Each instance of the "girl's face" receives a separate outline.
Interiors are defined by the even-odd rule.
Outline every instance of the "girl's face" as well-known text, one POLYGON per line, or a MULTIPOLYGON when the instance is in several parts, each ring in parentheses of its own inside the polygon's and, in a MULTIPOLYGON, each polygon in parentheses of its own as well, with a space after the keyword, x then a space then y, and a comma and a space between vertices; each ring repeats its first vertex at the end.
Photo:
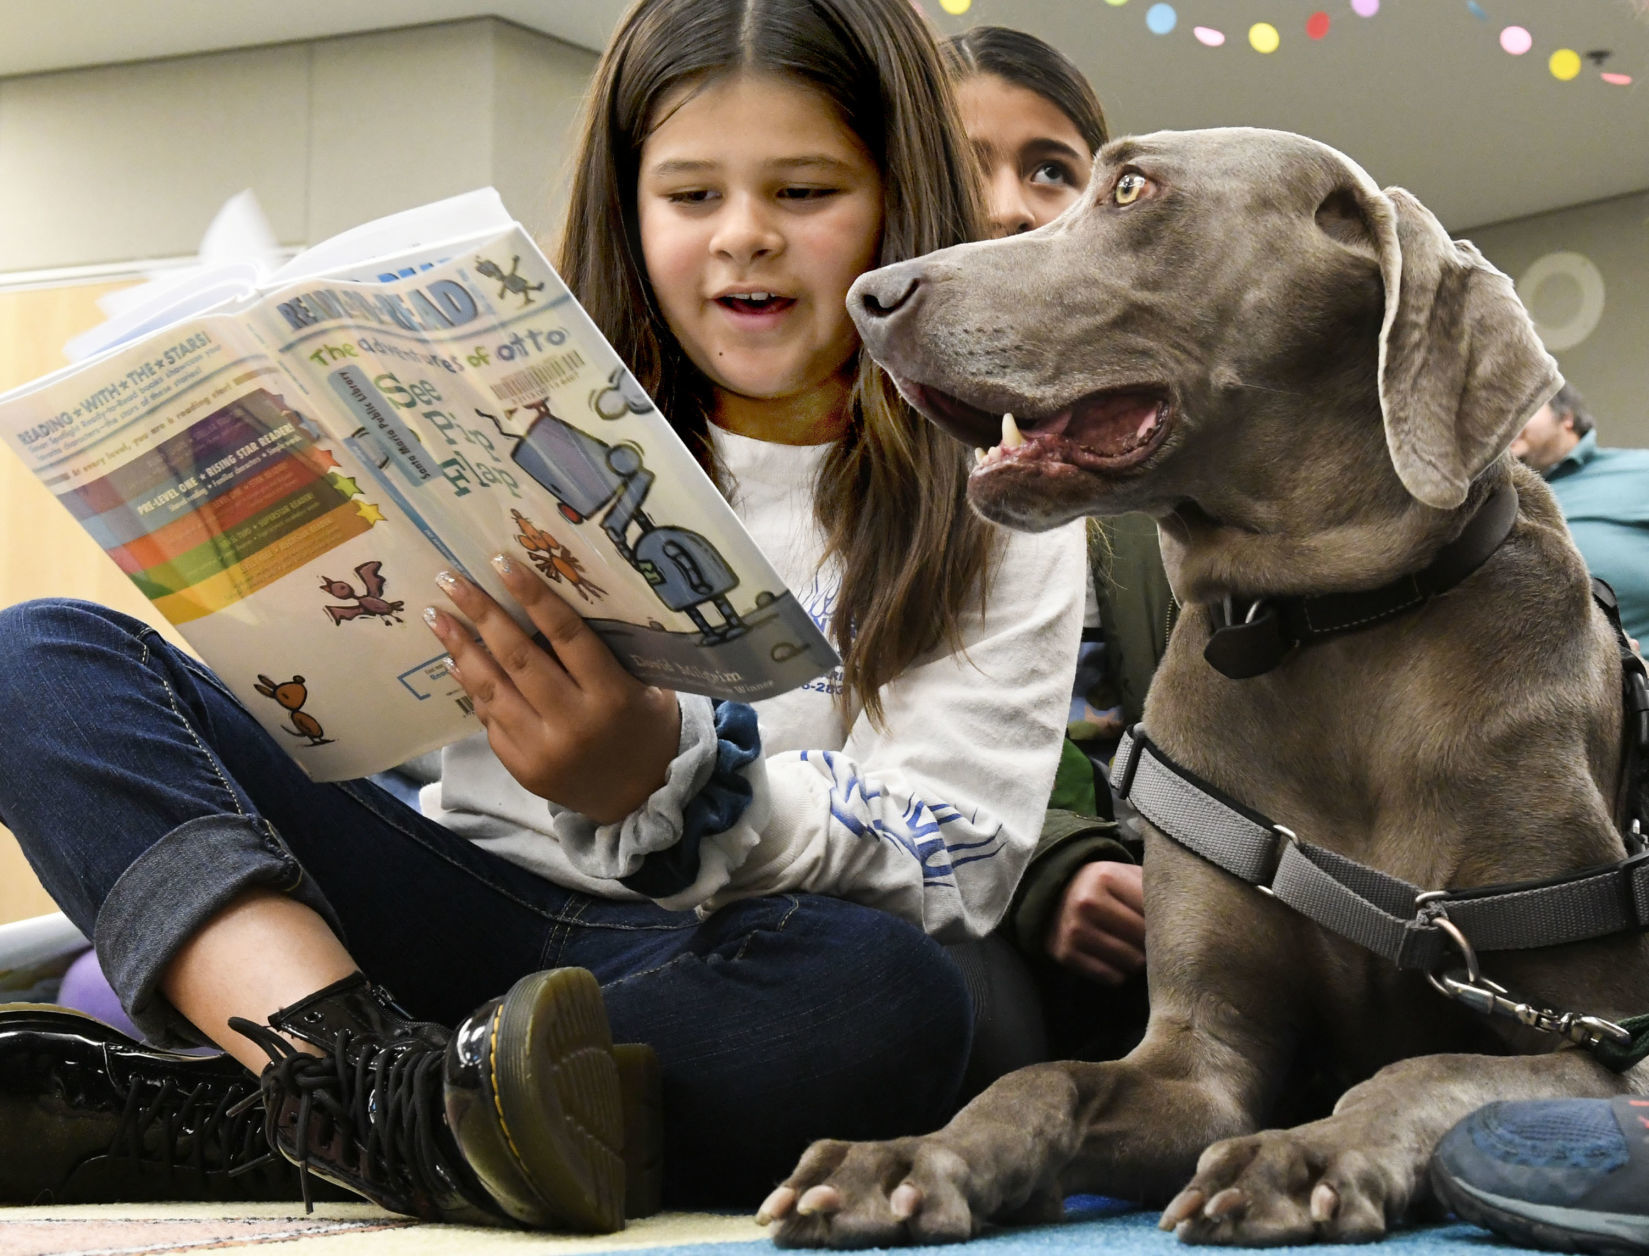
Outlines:
POLYGON ((966 133, 976 148, 986 175, 989 214, 993 235, 1001 237, 1043 226, 1076 200, 1092 173, 1092 155, 1072 119, 1046 97, 990 72, 969 76, 956 87, 966 133))
POLYGON ((711 82, 695 93, 688 86, 665 98, 639 156, 638 218, 645 265, 663 316, 692 364, 709 379, 717 395, 714 416, 721 425, 766 439, 808 444, 838 435, 858 337, 846 310, 845 295, 853 280, 875 263, 882 221, 882 182, 871 156, 823 94, 791 79, 762 73, 740 73, 711 82))

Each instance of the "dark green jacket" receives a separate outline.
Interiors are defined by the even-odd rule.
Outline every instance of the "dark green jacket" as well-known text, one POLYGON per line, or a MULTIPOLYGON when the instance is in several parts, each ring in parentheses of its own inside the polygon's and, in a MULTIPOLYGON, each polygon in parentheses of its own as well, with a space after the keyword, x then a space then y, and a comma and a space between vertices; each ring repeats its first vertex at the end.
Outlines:
MULTIPOLYGON (((1110 519, 1088 521, 1088 547, 1105 649, 1103 659, 1107 697, 1120 707, 1125 727, 1139 721, 1151 677, 1164 652, 1178 610, 1162 564, 1156 526, 1148 516, 1132 514, 1110 519)), ((1025 956, 1041 957, 1046 932, 1070 879, 1083 864, 1098 860, 1134 862, 1137 854, 1123 840, 1110 816, 1109 795, 1102 780, 1087 797, 1099 797, 1091 815, 1061 807, 1049 809, 1039 844, 1017 890, 1002 926, 1025 956)), ((1055 797, 1062 798, 1061 788, 1086 769, 1087 759, 1068 742, 1055 797)))

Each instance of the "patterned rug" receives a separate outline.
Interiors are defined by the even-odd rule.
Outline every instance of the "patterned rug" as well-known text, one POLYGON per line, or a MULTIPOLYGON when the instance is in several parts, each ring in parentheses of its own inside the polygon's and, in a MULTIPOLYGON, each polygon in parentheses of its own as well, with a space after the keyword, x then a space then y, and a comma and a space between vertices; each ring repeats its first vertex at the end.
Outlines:
POLYGON ((0 1256, 130 1256, 257 1247, 273 1254, 297 1252, 304 1256, 376 1256, 520 1253, 530 1248, 535 1256, 575 1256, 582 1253, 717 1247, 743 1242, 771 1248, 749 1217, 705 1214, 667 1214, 632 1223, 624 1232, 600 1237, 560 1237, 528 1232, 422 1224, 364 1204, 320 1204, 310 1216, 297 1204, 146 1204, 0 1208, 0 1256))
MULTIPOLYGON (((366 1205, 323 1204, 307 1217, 297 1205, 176 1205, 110 1205, 64 1208, 12 1208, 0 1210, 0 1256, 138 1256, 258 1247, 260 1256, 488 1256, 531 1251, 534 1256, 579 1256, 583 1253, 667 1253, 672 1256, 774 1256, 777 1249, 747 1215, 666 1214, 636 1222, 613 1236, 568 1238, 538 1233, 419 1224, 366 1205)), ((956 1255, 961 1248, 979 1249, 978 1256, 1089 1256, 1102 1248, 1107 1256, 1183 1256, 1187 1249, 1156 1228, 1156 1215, 1107 1200, 1083 1198, 1071 1200, 1065 1224, 995 1232, 968 1243, 912 1251, 956 1255)), ((1497 1243, 1483 1232, 1460 1224, 1402 1230, 1377 1247, 1340 1245, 1271 1250, 1314 1256, 1510 1256, 1521 1250, 1497 1243)))

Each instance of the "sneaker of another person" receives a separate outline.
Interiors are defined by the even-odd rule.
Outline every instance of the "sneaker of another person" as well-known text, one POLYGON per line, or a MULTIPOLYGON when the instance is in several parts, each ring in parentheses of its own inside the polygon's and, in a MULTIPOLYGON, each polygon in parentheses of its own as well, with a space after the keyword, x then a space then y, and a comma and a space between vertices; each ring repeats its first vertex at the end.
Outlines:
POLYGON ((1440 1141, 1431 1160, 1431 1181, 1440 1199, 1460 1217, 1521 1245, 1589 1253, 1649 1253, 1649 1099, 1622 1096, 1611 1099, 1562 1099, 1490 1103, 1456 1125, 1440 1141))

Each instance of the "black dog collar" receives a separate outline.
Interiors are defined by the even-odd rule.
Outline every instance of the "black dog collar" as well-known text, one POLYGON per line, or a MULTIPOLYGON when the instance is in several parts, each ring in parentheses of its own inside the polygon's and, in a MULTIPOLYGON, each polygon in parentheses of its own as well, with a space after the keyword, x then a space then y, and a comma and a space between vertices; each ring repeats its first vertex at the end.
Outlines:
POLYGON ((1203 654, 1209 663, 1228 678, 1245 679, 1271 671, 1299 646, 1379 624, 1417 608, 1467 578, 1505 541, 1515 521, 1518 503, 1516 491, 1509 483, 1502 483, 1484 501, 1460 535, 1440 550, 1427 567, 1376 589, 1321 595, 1254 599, 1241 622, 1236 622, 1231 598, 1208 607, 1215 628, 1203 654))

